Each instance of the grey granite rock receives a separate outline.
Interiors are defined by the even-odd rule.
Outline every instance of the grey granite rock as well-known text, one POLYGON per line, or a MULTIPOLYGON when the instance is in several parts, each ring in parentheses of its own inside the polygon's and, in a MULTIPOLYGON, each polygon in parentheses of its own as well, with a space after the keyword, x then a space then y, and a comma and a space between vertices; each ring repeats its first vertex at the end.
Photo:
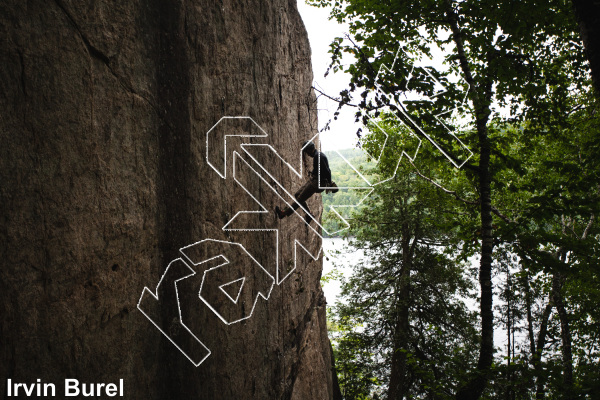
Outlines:
MULTIPOLYGON (((251 319, 225 326, 198 300, 198 284, 190 280, 180 294, 187 323, 213 352, 198 368, 193 365, 135 308, 145 285, 154 289, 170 261, 181 256, 178 249, 205 238, 240 242, 274 275, 275 236, 271 233, 222 231, 223 225, 240 210, 257 210, 257 204, 231 179, 221 179, 206 162, 206 133, 223 116, 250 116, 270 135, 267 140, 283 158, 300 167, 299 145, 317 132, 308 39, 294 0, 148 1, 11 0, 0 2, 0 313, 1 317, 0 387, 5 395, 8 382, 55 382, 59 398, 65 377, 86 382, 124 382, 125 399, 331 399, 331 356, 326 331, 324 298, 319 283, 322 263, 302 254, 299 266, 281 285, 275 285, 268 301, 259 299, 251 319)), ((298 218, 276 221, 265 215, 260 222, 267 228, 279 229, 280 244, 299 239, 315 254, 322 242, 298 218)), ((303 180, 288 171, 277 157, 267 154, 261 160, 292 193, 303 180)), ((279 202, 274 193, 260 189, 261 181, 252 176, 242 176, 269 207, 279 202)), ((165 299, 159 323, 166 329, 173 329, 171 318, 175 302, 165 299)), ((293 245, 281 247, 280 264, 289 271, 293 257, 293 245)), ((234 125, 220 127, 249 133, 258 129, 245 121, 229 121, 234 125)), ((231 149, 256 139, 243 138, 227 141, 231 149)), ((309 202, 317 216, 322 212, 318 195, 309 202)))

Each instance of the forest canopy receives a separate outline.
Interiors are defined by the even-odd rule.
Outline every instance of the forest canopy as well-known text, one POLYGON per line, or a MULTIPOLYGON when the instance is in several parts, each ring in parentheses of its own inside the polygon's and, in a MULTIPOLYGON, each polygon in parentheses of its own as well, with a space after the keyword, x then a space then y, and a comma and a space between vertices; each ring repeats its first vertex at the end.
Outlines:
POLYGON ((372 173, 384 179, 353 217, 347 234, 369 259, 355 268, 343 287, 343 300, 333 311, 338 374, 344 398, 472 398, 597 398, 600 388, 600 314, 600 283, 598 214, 600 206, 600 121, 598 95, 593 88, 589 64, 570 1, 438 1, 311 0, 311 4, 330 9, 332 19, 350 24, 349 34, 331 43, 331 72, 343 71, 351 75, 349 87, 334 96, 342 107, 353 107, 365 127, 358 133, 363 151, 380 156, 372 173), (494 332, 505 331, 506 346, 494 342, 494 332), (441 61, 427 66, 421 60, 443 54, 441 61), (465 305, 469 297, 478 303, 475 315, 465 305), (475 271, 465 261, 476 259, 475 271))

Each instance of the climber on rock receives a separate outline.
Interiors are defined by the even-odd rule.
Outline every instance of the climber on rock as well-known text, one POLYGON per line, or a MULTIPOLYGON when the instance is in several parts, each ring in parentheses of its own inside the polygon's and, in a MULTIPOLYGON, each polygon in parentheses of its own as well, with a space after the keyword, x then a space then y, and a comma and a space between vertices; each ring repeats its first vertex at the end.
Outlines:
POLYGON ((297 208, 301 206, 306 213, 305 222, 310 225, 312 216, 306 202, 313 194, 323 192, 325 187, 331 186, 331 173, 327 158, 324 153, 317 151, 314 143, 310 141, 303 142, 302 153, 307 155, 313 158, 313 170, 309 172, 309 178, 294 195, 296 200, 291 207, 286 207, 282 210, 276 205, 275 210, 276 216, 280 219, 292 215, 297 208))

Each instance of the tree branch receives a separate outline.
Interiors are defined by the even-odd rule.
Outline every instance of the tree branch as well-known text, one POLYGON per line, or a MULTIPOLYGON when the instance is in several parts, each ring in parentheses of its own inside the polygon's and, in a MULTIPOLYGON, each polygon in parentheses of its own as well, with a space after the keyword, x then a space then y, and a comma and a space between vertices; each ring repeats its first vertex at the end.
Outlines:
POLYGON ((358 105, 347 102, 342 102, 344 101, 339 98, 335 98, 327 94, 314 86, 312 88, 316 91, 321 95, 325 97, 329 98, 329 99, 341 104, 341 103, 354 107, 359 107, 358 105))
POLYGON ((449 24, 452 34, 453 40, 456 46, 457 53, 460 66, 462 71, 465 76, 465 81, 473 88, 475 88, 474 80, 472 74, 471 70, 468 64, 468 60, 466 54, 463 41, 458 22, 458 19, 450 1, 445 1, 446 7, 446 12, 448 16, 449 24))
MULTIPOLYGON (((480 201, 474 201, 465 199, 459 196, 457 192, 448 189, 444 187, 430 178, 422 174, 420 171, 408 157, 409 162, 418 176, 427 181, 431 183, 438 188, 446 193, 451 195, 460 201, 470 205, 478 205, 480 201)), ((505 215, 496 208, 497 207, 492 206, 492 212, 500 218, 505 222, 511 224, 515 224, 516 222, 505 215)))
POLYGON ((589 232, 593 224, 595 217, 595 216, 596 215, 592 214, 588 223, 582 234, 581 239, 584 240, 586 239, 589 232))
MULTIPOLYGON (((416 135, 429 141, 437 147, 438 147, 449 157, 455 162, 459 161, 457 157, 454 156, 453 152, 448 149, 440 143, 434 143, 428 135, 424 135, 421 130, 409 116, 410 115, 408 111, 400 101, 398 104, 387 104, 393 112, 395 108, 398 112, 394 112, 397 118, 411 128, 416 135)), ((359 56, 359 59, 367 66, 369 77, 374 80, 378 73, 373 67, 367 56, 363 53, 361 48, 352 39, 347 33, 346 38, 351 42, 359 56)), ((378 82, 385 90, 384 94, 393 95, 397 91, 385 82, 378 82)), ((478 167, 467 162, 462 166, 475 172, 479 172, 478 167)), ((381 108, 379 107, 365 108, 364 109, 369 111, 381 108)), ((465 57, 465 64, 466 62, 466 57, 464 53, 464 48, 461 41, 460 47, 463 49, 463 57, 465 57)), ((473 81, 470 70, 468 70, 470 81, 473 81)), ((472 88, 476 87, 472 83, 467 80, 467 82, 472 88)), ((344 104, 340 100, 340 107, 344 104)), ((465 67, 468 68, 468 62, 465 67)))
POLYGON ((457 192, 448 189, 444 187, 430 178, 421 173, 420 171, 414 164, 411 159, 407 157, 408 161, 411 165, 418 176, 427 181, 431 183, 436 187, 440 189, 446 193, 452 195, 458 200, 467 204, 474 205, 479 204, 479 201, 473 201, 465 199, 459 196, 457 192))
POLYGON ((511 219, 499 211, 496 207, 492 206, 492 212, 497 216, 503 220, 505 222, 511 224, 515 224, 516 222, 516 221, 511 219))

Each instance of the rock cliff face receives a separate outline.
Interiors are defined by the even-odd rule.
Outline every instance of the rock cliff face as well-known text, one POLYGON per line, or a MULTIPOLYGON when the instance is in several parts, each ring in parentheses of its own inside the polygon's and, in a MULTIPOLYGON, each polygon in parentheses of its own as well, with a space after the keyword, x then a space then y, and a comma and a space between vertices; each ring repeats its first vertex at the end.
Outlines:
MULTIPOLYGON (((125 399, 327 399, 332 397, 329 344, 326 335, 324 299, 320 287, 321 259, 314 260, 293 243, 297 239, 314 256, 321 247, 321 239, 296 216, 276 222, 271 214, 245 214, 230 225, 232 230, 221 229, 241 210, 259 211, 283 203, 271 189, 277 181, 293 193, 303 181, 282 160, 297 168, 302 164, 298 147, 317 132, 308 40, 294 0, 141 0, 137 1, 15 0, 0 2, 0 312, 1 318, 0 387, 6 396, 8 380, 30 384, 40 380, 55 384, 60 398, 65 377, 95 383, 124 382, 125 399), (182 256, 178 249, 209 237, 211 246, 194 247, 198 260, 226 251, 226 242, 240 242, 275 281, 267 300, 259 296, 250 318, 228 326, 198 298, 204 266, 193 266, 198 275, 179 283, 177 295, 165 283, 151 313, 157 325, 187 350, 194 342, 177 321, 178 306, 189 330, 213 353, 196 368, 137 308, 144 286, 154 291, 170 262, 182 256), (257 146, 251 158, 241 143, 267 143, 276 151, 257 146), (270 172, 265 181, 254 172, 261 165, 270 172), (263 137, 230 137, 224 149, 224 136, 234 134, 263 137), (221 120, 222 116, 244 116, 252 118, 221 120)), ((247 315, 258 290, 248 284, 231 314, 247 315)), ((321 212, 317 195, 308 203, 317 215, 321 212)), ((251 262, 227 271, 242 274, 251 262)))

